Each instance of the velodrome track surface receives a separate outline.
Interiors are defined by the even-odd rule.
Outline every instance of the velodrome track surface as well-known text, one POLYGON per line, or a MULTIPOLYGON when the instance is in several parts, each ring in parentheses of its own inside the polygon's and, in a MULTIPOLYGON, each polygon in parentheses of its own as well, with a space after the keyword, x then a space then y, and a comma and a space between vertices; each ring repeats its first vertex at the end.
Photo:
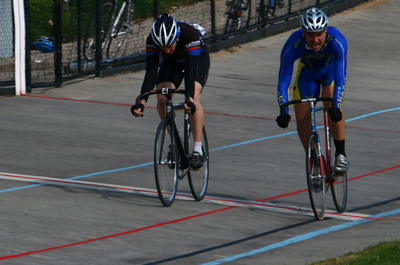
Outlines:
POLYGON ((163 207, 155 193, 152 159, 154 137, 158 122, 154 99, 150 99, 143 118, 134 118, 128 110, 139 92, 144 72, 99 79, 89 79, 46 90, 38 90, 27 96, 1 98, 1 124, 0 197, 1 203, 0 264, 283 264, 304 264, 363 249, 380 241, 400 238, 399 160, 400 104, 398 99, 399 71, 398 36, 400 3, 396 0, 381 0, 371 2, 330 18, 331 25, 339 28, 347 38, 349 44, 347 89, 343 107, 346 115, 346 150, 350 160, 348 209, 344 214, 336 214, 330 193, 327 197, 328 213, 323 221, 316 221, 309 211, 310 204, 306 188, 304 153, 297 136, 294 122, 286 129, 279 128, 274 121, 277 115, 276 88, 280 49, 291 32, 287 32, 212 55, 212 67, 208 83, 202 95, 202 103, 206 113, 206 124, 211 152, 211 174, 207 198, 202 202, 195 202, 191 197, 186 178, 179 182, 179 196, 170 208, 163 207))

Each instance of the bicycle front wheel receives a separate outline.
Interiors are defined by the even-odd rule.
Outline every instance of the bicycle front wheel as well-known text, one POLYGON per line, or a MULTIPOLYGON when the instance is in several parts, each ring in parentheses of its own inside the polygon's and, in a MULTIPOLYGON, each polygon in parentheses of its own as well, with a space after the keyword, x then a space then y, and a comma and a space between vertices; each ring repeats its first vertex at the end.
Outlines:
POLYGON ((315 217, 319 220, 323 219, 325 214, 326 198, 326 177, 322 175, 321 165, 319 162, 319 145, 317 135, 311 134, 308 139, 306 157, 306 170, 308 187, 308 191, 311 204, 315 217))
MULTIPOLYGON (((99 31, 101 46, 101 51, 105 48, 107 43, 109 39, 109 31, 112 26, 113 15, 114 5, 112 1, 105 1, 100 8, 100 33, 99 31)), ((96 18, 94 14, 86 31, 84 40, 82 53, 85 60, 93 60, 95 59, 97 47, 96 42, 96 18)), ((105 55, 103 53, 103 58, 105 55)))
POLYGON ((167 120, 162 120, 159 125, 156 134, 154 149, 154 167, 156 184, 159 197, 163 205, 168 207, 168 206, 172 205, 176 195, 178 182, 178 154, 170 124, 167 120))
POLYGON ((110 35, 110 41, 109 39, 106 55, 109 60, 115 57, 119 51, 128 35, 128 34, 132 33, 132 24, 134 12, 134 0, 127 0, 117 5, 117 10, 118 14, 116 16, 110 35))
MULTIPOLYGON (((189 184, 193 196, 197 201, 201 201, 204 197, 208 186, 209 176, 209 150, 208 145, 207 134, 204 126, 203 125, 202 134, 202 148, 204 160, 202 167, 198 169, 194 169, 190 168, 188 175, 189 184)), ((194 141, 193 139, 193 135, 190 131, 189 146, 190 154, 194 153, 193 152, 193 145, 194 141)))
POLYGON ((340 213, 344 212, 346 208, 347 202, 347 173, 343 175, 336 175, 333 170, 333 169, 335 162, 335 153, 336 149, 333 141, 333 137, 329 134, 330 145, 331 161, 331 171, 332 177, 334 181, 331 185, 331 190, 334 203, 337 210, 340 213))

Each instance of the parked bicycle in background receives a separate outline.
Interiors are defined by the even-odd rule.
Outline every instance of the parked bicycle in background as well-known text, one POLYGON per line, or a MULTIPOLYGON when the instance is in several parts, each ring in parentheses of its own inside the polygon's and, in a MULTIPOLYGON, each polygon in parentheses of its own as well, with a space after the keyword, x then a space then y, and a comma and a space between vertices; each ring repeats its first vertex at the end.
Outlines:
POLYGON ((284 7, 284 1, 282 0, 260 0, 257 6, 256 11, 258 15, 258 22, 265 22, 271 19, 275 14, 276 8, 281 9, 284 7))
MULTIPOLYGON (((117 55, 127 36, 133 32, 132 27, 134 11, 135 11, 135 5, 134 0, 125 0, 121 2, 117 0, 106 0, 101 4, 99 18, 100 16, 100 26, 99 39, 101 43, 100 47, 103 53, 103 58, 108 59, 112 59, 117 55)), ((83 56, 85 60, 91 60, 95 59, 97 47, 96 40, 96 14, 94 14, 88 28, 87 28, 83 44, 83 56)))
POLYGON ((226 33, 238 30, 243 27, 247 27, 248 26, 250 21, 251 7, 251 0, 233 0, 229 1, 226 1, 226 5, 227 7, 225 13, 226 16, 227 14, 227 19, 224 30, 224 33, 226 33), (244 23, 245 25, 242 24, 244 23))

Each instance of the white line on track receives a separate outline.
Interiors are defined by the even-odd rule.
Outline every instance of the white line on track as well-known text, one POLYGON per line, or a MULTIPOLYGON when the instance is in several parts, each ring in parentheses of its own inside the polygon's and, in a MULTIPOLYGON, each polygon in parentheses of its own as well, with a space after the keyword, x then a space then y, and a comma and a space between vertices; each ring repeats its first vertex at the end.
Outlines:
MULTIPOLYGON (((158 196, 156 189, 151 189, 136 187, 99 183, 66 179, 62 179, 39 176, 28 175, 8 173, 0 172, 0 179, 19 181, 33 183, 54 185, 96 190, 103 191, 118 192, 138 195, 155 197, 158 196)), ((209 196, 204 198, 202 202, 228 206, 232 206, 252 208, 263 210, 285 213, 298 214, 313 216, 313 211, 309 208, 292 206, 244 200, 237 200, 220 197, 213 197, 209 196)), ((326 211, 326 217, 344 220, 356 220, 368 217, 369 215, 354 213, 345 213, 339 214, 333 211, 326 211)), ((184 200, 193 200, 192 194, 186 193, 178 193, 175 199, 184 200)))

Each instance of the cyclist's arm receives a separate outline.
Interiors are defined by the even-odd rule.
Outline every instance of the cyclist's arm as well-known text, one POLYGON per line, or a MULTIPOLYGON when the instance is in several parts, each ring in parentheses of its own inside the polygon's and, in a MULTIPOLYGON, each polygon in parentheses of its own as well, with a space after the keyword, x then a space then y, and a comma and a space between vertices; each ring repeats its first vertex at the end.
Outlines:
MULTIPOLYGON (((289 88, 293 71, 294 66, 293 66, 296 59, 295 54, 295 50, 292 43, 288 41, 284 46, 281 53, 280 62, 279 76, 277 96, 278 104, 281 105, 289 101, 289 88)), ((289 108, 285 108, 285 113, 289 115, 289 108)))
POLYGON ((347 44, 346 40, 343 35, 338 32, 337 37, 334 41, 335 53, 335 71, 334 78, 335 82, 334 95, 334 99, 336 103, 336 107, 340 109, 342 105, 345 93, 345 86, 347 71, 347 44))
POLYGON ((185 90, 189 92, 190 97, 194 99, 194 88, 195 78, 201 50, 200 46, 197 46, 189 48, 186 50, 185 69, 185 90))
MULTIPOLYGON (((153 89, 156 84, 158 67, 159 63, 159 51, 147 48, 146 51, 146 72, 145 77, 143 83, 142 82, 141 94, 145 93, 153 89)), ((146 103, 148 98, 143 98, 146 103)))

